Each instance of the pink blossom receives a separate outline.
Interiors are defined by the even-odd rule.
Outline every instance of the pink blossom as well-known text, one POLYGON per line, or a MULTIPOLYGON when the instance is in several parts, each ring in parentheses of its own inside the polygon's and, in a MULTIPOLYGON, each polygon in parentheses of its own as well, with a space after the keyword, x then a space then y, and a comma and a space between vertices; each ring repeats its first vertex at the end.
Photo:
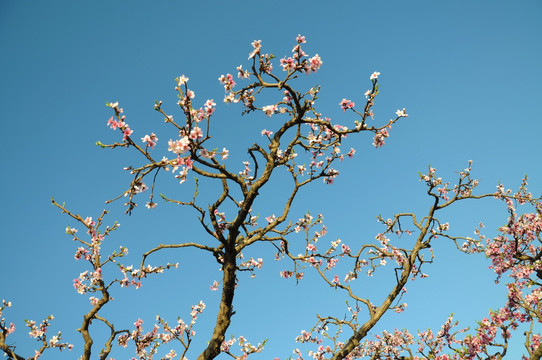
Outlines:
POLYGON ((149 188, 144 183, 134 184, 133 188, 136 193, 140 193, 145 191, 149 188))
POLYGON ((192 129, 190 133, 189 138, 193 140, 201 139, 203 136, 203 134, 201 128, 197 127, 192 128, 192 129))
POLYGON ((213 102, 213 99, 209 100, 207 100, 204 105, 205 107, 205 111, 207 116, 208 116, 212 115, 215 110, 216 103, 213 102))
POLYGON ((95 297, 90 297, 89 299, 92 306, 93 304, 93 306, 97 304, 98 304, 99 299, 95 297))
POLYGON ((281 66, 282 66, 284 71, 291 71, 295 70, 295 61, 293 58, 289 57, 288 58, 284 58, 280 60, 281 66))
POLYGON ((404 311, 407 306, 407 303, 402 303, 404 304, 399 305, 395 310, 396 313, 400 313, 404 311))
POLYGON ((246 70, 242 69, 242 65, 241 65, 236 68, 238 71, 238 76, 239 78, 243 78, 245 79, 250 77, 250 72, 246 70))
POLYGON ((79 247, 76 252, 76 253, 74 257, 77 261, 78 260, 84 257, 86 260, 90 259, 89 255, 89 251, 82 247, 79 247))
POLYGON ((79 294, 83 294, 87 291, 87 287, 83 284, 80 278, 73 280, 73 285, 76 290, 79 294))
POLYGON ((215 157, 216 153, 216 151, 209 152, 207 149, 200 149, 199 153, 201 157, 207 159, 211 159, 215 157))
POLYGON ((113 102, 115 103, 107 103, 106 105, 113 109, 118 114, 124 113, 122 108, 119 108, 119 103, 117 102, 113 102))
POLYGON ((385 138, 390 136, 387 130, 385 129, 383 129, 376 133, 375 134, 373 144, 376 148, 377 148, 381 147, 385 145, 385 138))
POLYGON ((266 115, 270 117, 277 111, 277 106, 275 105, 269 105, 267 106, 263 106, 262 110, 263 110, 266 115))
POLYGON ((143 320, 142 320, 139 318, 134 324, 136 328, 141 328, 142 324, 143 324, 143 320))
POLYGON ((226 91, 228 91, 232 89, 236 84, 234 80, 233 81, 233 76, 230 74, 225 75, 227 76, 221 75, 219 78, 220 83, 224 85, 225 92, 226 91))
POLYGON ((249 59, 253 58, 256 54, 260 54, 261 44, 261 40, 255 40, 250 44, 252 45, 254 49, 249 55, 248 59, 249 59))
POLYGON ((178 155, 182 154, 190 149, 190 142, 188 137, 187 136, 183 136, 180 140, 172 141, 174 140, 169 140, 168 144, 169 146, 168 150, 178 155))
POLYGON ((223 352, 229 352, 231 347, 236 341, 236 340, 237 339, 233 338, 227 341, 223 341, 220 347, 220 350, 223 352))
POLYGON ((322 66, 323 62, 318 54, 316 54, 311 58, 309 60, 310 65, 309 69, 310 71, 315 72, 322 66))
POLYGON ((397 110, 396 113, 397 117, 408 117, 408 113, 407 115, 406 110, 404 107, 402 110, 397 110))
POLYGON ((301 48, 300 43, 296 44, 292 50, 294 59, 296 59, 296 60, 307 55, 301 48))
POLYGON ((370 80, 375 80, 379 77, 381 73, 380 72, 376 72, 376 71, 372 73, 370 77, 370 80))
POLYGON ((78 230, 74 228, 72 228, 68 226, 66 229, 66 234, 71 235, 73 235, 78 232, 78 230))
POLYGON ((222 160, 226 160, 228 158, 229 154, 229 150, 228 150, 225 148, 223 148, 221 155, 222 156, 222 160))
POLYGON ((449 223, 447 222, 448 223, 441 224, 438 226, 438 230, 442 232, 442 231, 446 231, 449 230, 449 223))
POLYGON ((335 267, 339 260, 336 258, 329 258, 327 262, 326 269, 329 270, 334 267, 335 267))
POLYGON ((293 273, 294 272, 285 270, 280 272, 280 276, 284 278, 289 278, 293 276, 293 273))
POLYGON ((181 75, 180 77, 176 79, 179 86, 187 83, 189 79, 189 78, 184 75, 181 75))
POLYGON ((333 184, 335 178, 339 175, 339 171, 336 170, 332 168, 331 167, 328 171, 328 172, 324 178, 323 177, 323 182, 326 184, 333 184))
POLYGON ((211 291, 217 291, 218 289, 219 283, 215 280, 211 286, 210 287, 211 291))
POLYGON ((261 131, 261 135, 263 136, 267 136, 268 137, 272 135, 274 133, 268 130, 264 129, 261 131))
POLYGON ((133 132, 129 127, 130 126, 126 125, 123 130, 123 141, 126 141, 127 139, 133 132))
POLYGON ((344 111, 346 111, 346 109, 350 109, 354 108, 355 104, 355 103, 350 100, 344 99, 339 103, 339 104, 343 110, 344 111))
POLYGON ((115 119, 114 121, 113 115, 108 121, 107 125, 110 126, 111 129, 116 130, 117 126, 118 128, 118 123, 115 119))
POLYGON ((145 135, 142 139, 141 137, 142 142, 146 143, 146 146, 152 147, 150 148, 153 149, 156 144, 158 139, 154 133, 151 133, 151 135, 145 135))

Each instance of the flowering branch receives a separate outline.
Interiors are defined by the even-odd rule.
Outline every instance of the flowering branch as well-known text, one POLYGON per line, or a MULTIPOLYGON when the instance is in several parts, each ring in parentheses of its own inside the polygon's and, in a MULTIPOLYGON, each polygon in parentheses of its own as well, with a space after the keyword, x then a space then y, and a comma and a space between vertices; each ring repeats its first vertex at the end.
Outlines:
MULTIPOLYGON (((51 314, 38 325, 33 320, 25 320, 26 326, 30 329, 29 336, 42 344, 39 350, 34 350, 34 356, 29 359, 37 360, 47 349, 55 348, 61 351, 65 349, 72 350, 73 345, 62 341, 62 335, 60 331, 55 335, 51 337, 47 337, 47 331, 50 325, 50 322, 55 318, 51 314)), ((7 302, 3 299, 0 308, 0 349, 7 355, 9 359, 22 360, 28 359, 14 352, 16 351, 15 346, 11 346, 5 343, 7 336, 15 332, 15 325, 11 322, 9 327, 6 326, 5 319, 1 316, 4 309, 12 306, 11 302, 7 302)))
MULTIPOLYGON (((420 176, 431 202, 424 216, 408 212, 398 213, 388 219, 377 217, 384 228, 372 242, 352 247, 338 238, 328 246, 320 246, 327 231, 321 214, 314 217, 308 212, 296 221, 292 220, 291 207, 305 187, 318 180, 331 185, 339 175, 337 163, 356 155, 356 149, 343 149, 343 139, 365 131, 372 135, 372 145, 377 148, 384 146, 395 123, 409 115, 404 108, 396 111, 391 120, 377 121, 372 109, 379 91, 379 71, 369 75, 370 89, 365 92, 365 104, 358 108, 353 100, 344 98, 338 104, 343 112, 356 117, 347 127, 318 112, 319 85, 298 92, 292 84, 297 77, 318 72, 324 62, 318 54, 309 56, 305 51, 306 38, 299 35, 290 55, 280 59, 281 75, 273 71, 273 54, 263 53, 261 41, 253 41, 247 69, 237 66, 237 76, 243 84, 239 88, 232 74, 221 75, 218 79, 225 89, 224 103, 240 103, 243 113, 281 119, 260 130, 259 140, 248 148, 248 158, 236 165, 227 162, 230 154, 226 147, 212 147, 211 126, 217 105, 211 98, 197 106, 194 92, 188 86, 189 78, 183 75, 175 79, 180 116, 170 116, 161 100, 153 106, 176 135, 167 142, 167 155, 155 155, 160 134, 151 133, 136 137, 117 101, 106 104, 113 112, 106 125, 120 133, 123 139, 111 144, 96 143, 103 148, 129 147, 141 156, 141 164, 125 167, 130 175, 129 186, 107 204, 126 196, 126 213, 131 214, 141 193, 149 193, 145 206, 149 209, 156 208, 154 190, 163 175, 169 173, 183 185, 193 173, 195 190, 190 200, 179 200, 160 194, 163 201, 191 208, 212 242, 194 241, 155 245, 143 253, 139 269, 119 262, 128 253, 125 247, 104 256, 101 247, 107 237, 120 226, 116 223, 102 230, 105 209, 96 220, 73 213, 52 199, 52 203, 86 229, 89 239, 77 236, 77 229, 69 227, 65 231, 79 244, 74 259, 86 261, 90 268, 74 280, 74 287, 81 294, 91 293, 91 309, 85 314, 79 331, 85 341, 81 359, 90 359, 94 344, 89 329, 94 320, 104 323, 111 331, 98 356, 104 360, 111 354, 113 341, 124 347, 133 342, 139 359, 152 359, 160 347, 173 341, 180 349, 180 359, 184 359, 195 335, 194 325, 205 304, 192 305, 190 324, 179 318, 175 327, 158 315, 151 331, 144 332, 141 318, 134 322, 135 330, 119 330, 99 312, 111 299, 112 285, 141 287, 143 277, 178 266, 174 264, 152 266, 146 263, 153 253, 170 249, 195 248, 211 254, 220 266, 222 279, 211 284, 211 290, 222 288, 216 323, 204 349, 200 349, 199 360, 213 359, 223 353, 239 360, 263 350, 266 340, 254 347, 243 336, 225 338, 235 312, 233 302, 240 274, 246 271, 253 276, 263 265, 263 257, 244 258, 243 252, 256 243, 266 243, 276 254, 275 259, 288 258, 292 267, 281 272, 281 276, 302 281, 307 268, 313 269, 326 285, 346 295, 350 302, 346 316, 318 315, 314 327, 297 338, 297 342, 318 345, 308 355, 315 359, 351 359, 361 357, 376 359, 415 359, 419 353, 426 359, 474 358, 479 357, 498 358, 507 354, 509 331, 521 323, 529 323, 525 345, 531 359, 539 359, 542 354, 540 335, 534 332, 534 322, 541 322, 542 251, 540 241, 542 205, 526 191, 526 180, 515 195, 501 187, 495 193, 476 195, 477 180, 471 177, 471 162, 459 175, 455 185, 444 183, 433 168, 420 176), (418 333, 418 340, 406 330, 383 333, 368 341, 368 334, 387 312, 401 313, 406 310, 407 282, 429 276, 423 270, 433 262, 432 242, 439 237, 452 241, 458 250, 468 253, 486 252, 499 279, 505 274, 512 276, 506 305, 481 321, 473 334, 459 337, 465 330, 454 330, 451 316, 436 335, 429 331, 418 333), (461 200, 495 197, 506 202, 510 216, 507 226, 500 228, 502 236, 489 240, 476 229, 477 239, 449 234, 450 224, 439 219, 437 213, 461 200), (377 302, 351 285, 364 274, 372 277, 387 265, 392 266, 395 280, 390 283, 384 299, 377 302), (288 178, 276 200, 281 201, 282 211, 260 217, 253 208, 261 191, 276 178, 281 169, 288 178), (212 202, 203 204, 198 196, 200 179, 215 185, 218 194, 212 202), (114 263, 123 276, 105 280, 103 271, 114 263), (536 213, 519 215, 514 207, 519 203, 535 206, 536 213), (340 276, 338 262, 346 264, 348 271, 340 276), (239 356, 231 349, 234 344, 240 345, 239 356), (260 96, 265 93, 265 102, 261 103, 260 96)), ((44 333, 51 316, 40 326, 27 322, 43 345, 36 357, 49 347, 65 348, 71 346, 60 342, 60 335, 46 340, 44 333)), ((5 341, 7 335, 15 330, 0 320, 0 348, 12 358, 21 359, 5 341)), ((176 359, 179 355, 173 348, 163 359, 176 359)), ((293 351, 302 360, 300 349, 293 351)))

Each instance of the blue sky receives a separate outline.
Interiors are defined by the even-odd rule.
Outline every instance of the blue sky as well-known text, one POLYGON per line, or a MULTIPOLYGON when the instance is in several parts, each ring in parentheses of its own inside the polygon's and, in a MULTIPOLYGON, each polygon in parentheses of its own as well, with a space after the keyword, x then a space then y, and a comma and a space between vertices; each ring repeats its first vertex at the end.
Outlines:
MULTIPOLYGON (((154 100, 163 100, 166 110, 175 115, 174 77, 186 74, 199 102, 213 98, 218 105, 213 122, 217 146, 231 148, 231 165, 247 160, 245 147, 259 140, 262 127, 274 131, 280 123, 274 118, 240 116, 241 107, 222 104, 223 88, 216 79, 222 74, 233 73, 239 64, 246 66, 253 39, 262 40, 263 51, 273 53, 279 58, 289 55, 298 34, 307 36, 306 52, 320 55, 324 63, 319 73, 299 80, 299 90, 322 85, 317 110, 337 121, 351 121, 353 116, 343 113, 338 104, 344 97, 362 104, 372 71, 380 71, 380 93, 374 109, 378 120, 386 121, 404 106, 410 116, 394 126, 384 149, 374 149, 370 136, 353 137, 346 142, 357 149, 355 158, 340 165, 341 175, 331 187, 318 184, 302 193, 292 218, 296 219, 306 210, 324 214, 329 241, 339 238, 346 242, 369 241, 382 230, 375 221, 377 214, 387 218, 400 211, 425 212, 429 203, 417 174, 430 164, 449 180, 472 159, 482 192, 493 192, 498 182, 515 189, 528 173, 531 192, 542 193, 542 170, 539 159, 541 126, 539 105, 542 94, 542 4, 538 1, 458 1, 451 2, 420 1, 340 2, 316 1, 308 5, 284 1, 252 3, 240 1, 82 2, 61 1, 51 2, 7 1, 0 2, 0 116, 3 130, 2 173, 3 203, 0 220, 3 229, 0 257, 4 275, 0 281, 0 296, 15 305, 4 315, 19 328, 12 337, 24 354, 34 345, 26 335, 23 319, 39 320, 52 312, 56 318, 52 331, 61 329, 69 341, 80 344, 76 331, 89 300, 73 291, 72 281, 84 268, 72 259, 76 247, 63 231, 71 220, 50 205, 51 195, 82 216, 97 216, 108 200, 122 193, 131 181, 121 168, 141 161, 131 151, 100 149, 94 143, 115 141, 118 136, 105 126, 112 112, 104 103, 119 100, 137 139, 155 131, 165 156, 167 139, 176 136, 153 109, 154 100)), ((315 313, 344 313, 344 298, 310 278, 298 285, 277 276, 284 264, 275 264, 270 249, 262 248, 249 255, 264 258, 264 267, 255 279, 241 277, 232 334, 245 336, 253 343, 270 338, 261 359, 290 357, 297 334, 315 323, 315 313)), ((484 257, 458 254, 445 242, 435 245, 436 263, 427 269, 430 278, 410 284, 405 314, 386 316, 379 330, 407 327, 412 331, 439 326, 452 311, 466 327, 504 302, 503 290, 493 283, 493 276, 484 257)), ((197 356, 215 318, 218 294, 209 292, 211 282, 220 277, 216 264, 205 254, 176 251, 155 260, 180 262, 180 269, 161 278, 149 279, 140 290, 117 291, 117 302, 106 309, 117 317, 120 327, 129 327, 140 316, 149 328, 157 312, 173 321, 178 316, 188 318, 189 306, 202 299, 209 305, 200 322, 192 359, 197 356)), ((190 211, 161 203, 151 212, 140 206, 132 217, 125 216, 121 202, 108 205, 110 223, 117 219, 123 226, 111 238, 111 249, 125 244, 131 251, 126 263, 139 263, 139 254, 156 244, 205 239, 190 211)), ((471 235, 474 227, 483 220, 489 237, 506 221, 506 208, 494 199, 462 205, 443 214, 456 235, 471 235)), ((258 212, 266 216, 280 211, 273 200, 283 187, 279 178, 266 189, 258 212)), ((164 176, 160 191, 180 197, 189 195, 191 190, 164 176)), ((377 294, 388 279, 364 282, 368 293, 377 294)), ((73 358, 73 354, 50 354, 45 359, 73 358)), ((117 352, 118 359, 129 355, 117 352)))

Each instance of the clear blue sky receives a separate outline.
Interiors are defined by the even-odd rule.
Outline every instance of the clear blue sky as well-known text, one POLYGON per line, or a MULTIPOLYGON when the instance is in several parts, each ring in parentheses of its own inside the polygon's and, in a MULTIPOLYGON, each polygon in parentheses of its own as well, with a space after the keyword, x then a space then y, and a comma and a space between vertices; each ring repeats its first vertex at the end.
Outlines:
MULTIPOLYGON (((542 79, 542 3, 538 1, 316 1, 312 3, 220 1, 131 1, 4 1, 0 5, 0 116, 3 132, 1 229, 0 263, 4 272, 0 282, 0 296, 15 305, 4 315, 19 328, 10 338, 27 355, 32 348, 22 319, 39 320, 51 313, 56 317, 52 331, 62 329, 68 341, 81 345, 76 330, 89 301, 74 291, 71 282, 84 268, 73 260, 75 245, 63 231, 71 221, 50 205, 51 195, 83 216, 97 216, 107 200, 122 193, 130 181, 121 167, 138 163, 132 152, 103 150, 94 145, 96 141, 111 142, 117 138, 105 125, 112 111, 104 106, 107 101, 120 101, 137 139, 154 130, 162 147, 173 136, 152 106, 158 98, 175 115, 174 77, 186 74, 199 102, 215 98, 217 146, 232 148, 231 165, 247 160, 243 146, 261 138, 260 129, 276 130, 277 119, 239 117, 241 108, 222 104, 223 89, 216 79, 246 62, 252 40, 262 40, 264 52, 272 52, 279 58, 289 55, 298 33, 307 36, 306 52, 322 57, 323 69, 301 82, 301 90, 318 83, 322 86, 318 110, 337 121, 351 119, 337 105, 345 97, 362 104, 372 71, 380 71, 381 92, 374 111, 383 122, 404 106, 410 116, 394 127, 384 149, 373 149, 370 136, 358 136, 349 143, 358 150, 355 159, 340 164, 341 175, 333 186, 317 185, 301 194, 293 219, 306 210, 325 215, 329 241, 340 238, 349 243, 371 240, 380 230, 374 216, 389 217, 400 211, 424 212, 428 203, 417 174, 430 164, 451 181, 471 158, 483 192, 492 192, 499 181, 507 187, 517 188, 524 174, 529 174, 531 191, 542 193, 540 154, 542 79)), ((246 336, 253 344, 269 337, 268 347, 258 359, 290 356, 299 332, 312 326, 316 313, 341 315, 344 311, 344 299, 310 279, 298 286, 277 276, 284 264, 274 264, 272 252, 262 248, 250 255, 264 258, 264 267, 255 279, 241 277, 232 334, 246 336)), ((410 285, 405 314, 387 316, 379 329, 407 328, 414 330, 440 326, 451 312, 467 327, 504 302, 503 290, 492 283, 494 278, 484 257, 458 254, 445 242, 435 245, 436 264, 426 269, 430 277, 410 285)), ((119 327, 129 327, 140 316, 148 329, 158 312, 172 321, 178 316, 188 318, 189 306, 203 299, 209 306, 200 319, 196 341, 205 341, 214 321, 219 294, 208 291, 212 280, 220 278, 216 263, 205 254, 177 251, 150 261, 179 261, 180 269, 162 278, 149 279, 139 291, 116 291, 117 301, 105 311, 117 314, 119 327)), ((123 244, 131 250, 127 263, 139 263, 139 253, 157 244, 204 239, 190 212, 162 203, 151 213, 141 205, 132 217, 123 216, 122 203, 110 205, 109 221, 119 220, 122 228, 111 239, 111 249, 123 244)), ((455 234, 468 236, 479 221, 486 223, 489 237, 506 221, 506 208, 495 200, 462 205, 445 216, 455 234)), ((165 177, 160 192, 180 197, 191 192, 165 177)), ((359 291, 378 292, 387 278, 365 281, 359 291)), ((269 203, 261 203, 261 215, 280 212, 269 203)), ((72 359, 75 355, 50 353, 45 359, 72 359)), ((280 192, 282 182, 276 181, 264 196, 280 192)), ((188 358, 195 358, 200 349, 197 345, 188 358)), ((118 352, 116 358, 127 358, 129 354, 118 352)))

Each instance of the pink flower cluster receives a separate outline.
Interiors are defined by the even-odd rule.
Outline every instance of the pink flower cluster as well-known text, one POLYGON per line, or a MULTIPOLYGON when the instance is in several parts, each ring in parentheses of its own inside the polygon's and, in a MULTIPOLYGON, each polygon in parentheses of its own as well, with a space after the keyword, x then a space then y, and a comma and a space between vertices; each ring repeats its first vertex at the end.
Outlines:
POLYGON ((263 107, 262 110, 265 114, 266 115, 270 117, 276 112, 278 108, 277 105, 268 105, 263 107))
POLYGON ((312 57, 308 59, 302 59, 308 55, 301 49, 301 44, 306 43, 306 40, 304 36, 299 35, 296 39, 297 43, 292 50, 293 56, 286 58, 282 58, 280 61, 283 70, 292 73, 296 71, 302 71, 306 73, 315 72, 320 68, 323 63, 319 55, 317 54, 312 57))
MULTIPOLYGON (((187 350, 192 338, 197 333, 192 329, 195 323, 198 315, 202 313, 206 306, 201 300, 199 304, 191 306, 191 321, 188 325, 180 318, 177 319, 177 323, 173 328, 164 319, 159 316, 156 317, 157 324, 154 325, 152 331, 144 333, 143 326, 143 320, 139 319, 134 323, 135 329, 128 334, 120 335, 117 339, 119 345, 126 348, 130 340, 135 343, 137 356, 142 359, 151 359, 157 352, 159 347, 174 340, 179 341, 187 350)), ((161 359, 175 359, 178 355, 173 349, 161 359)))
POLYGON ((225 92, 226 91, 231 91, 236 84, 234 80, 232 75, 228 73, 226 76, 222 75, 218 79, 220 83, 224 85, 225 92))
POLYGON ((228 354, 236 359, 243 360, 247 359, 250 354, 254 353, 258 353, 262 351, 266 341, 259 343, 255 346, 251 344, 242 336, 236 338, 232 336, 230 340, 224 341, 223 342, 220 347, 220 351, 228 354), (236 342, 240 348, 241 354, 240 356, 236 356, 232 354, 231 349, 236 342))
POLYGON ((239 264, 239 268, 248 270, 261 269, 263 265, 263 260, 262 258, 258 258, 256 261, 255 259, 251 257, 249 260, 242 262, 239 264))
POLYGON ((261 46, 261 40, 255 40, 250 44, 252 45, 254 50, 250 53, 248 59, 254 58, 255 56, 260 54, 261 46))
POLYGON ((377 148, 381 147, 385 145, 385 140, 388 136, 389 138, 389 133, 387 129, 385 128, 375 133, 375 135, 373 141, 373 145, 377 148))
MULTIPOLYGON (((25 320, 26 325, 29 329, 29 336, 35 339, 42 344, 40 351, 36 350, 33 359, 38 359, 43 353, 46 349, 51 348, 56 348, 60 350, 66 349, 71 350, 73 349, 73 345, 66 342, 62 342, 62 336, 60 331, 55 335, 48 338, 47 335, 47 331, 51 324, 51 321, 54 320, 53 315, 50 315, 45 319, 38 325, 35 321, 31 320, 25 320)), ((0 324, 0 330, 3 330, 3 320, 0 324)), ((12 333, 15 329, 12 323, 10 329, 12 329, 12 333)), ((0 314, 1 317, 1 311, 0 314)))
POLYGON ((355 103, 353 101, 349 100, 343 98, 341 102, 339 104, 343 110, 344 111, 346 111, 348 109, 352 109, 355 107, 355 103))
POLYGON ((116 130, 117 128, 122 131, 123 135, 123 141, 127 141, 128 138, 133 132, 125 121, 125 115, 119 116, 123 113, 123 109, 119 107, 118 101, 113 103, 107 103, 106 105, 112 108, 115 112, 116 120, 113 116, 108 120, 107 124, 111 129, 116 130))
POLYGON ((13 333, 15 330, 15 325, 11 322, 8 328, 6 325, 5 318, 2 317, 4 309, 12 306, 11 302, 8 302, 3 299, 2 300, 2 304, 0 307, 0 332, 5 332, 6 336, 13 333))
POLYGON ((146 144, 146 146, 151 147, 149 148, 154 149, 154 147, 156 144, 158 140, 157 136, 153 133, 150 134, 152 135, 145 135, 142 139, 141 137, 142 142, 146 144))
POLYGON ((215 110, 216 102, 215 104, 212 98, 211 100, 207 100, 204 105, 205 109, 205 113, 207 116, 211 116, 214 112, 215 110))

